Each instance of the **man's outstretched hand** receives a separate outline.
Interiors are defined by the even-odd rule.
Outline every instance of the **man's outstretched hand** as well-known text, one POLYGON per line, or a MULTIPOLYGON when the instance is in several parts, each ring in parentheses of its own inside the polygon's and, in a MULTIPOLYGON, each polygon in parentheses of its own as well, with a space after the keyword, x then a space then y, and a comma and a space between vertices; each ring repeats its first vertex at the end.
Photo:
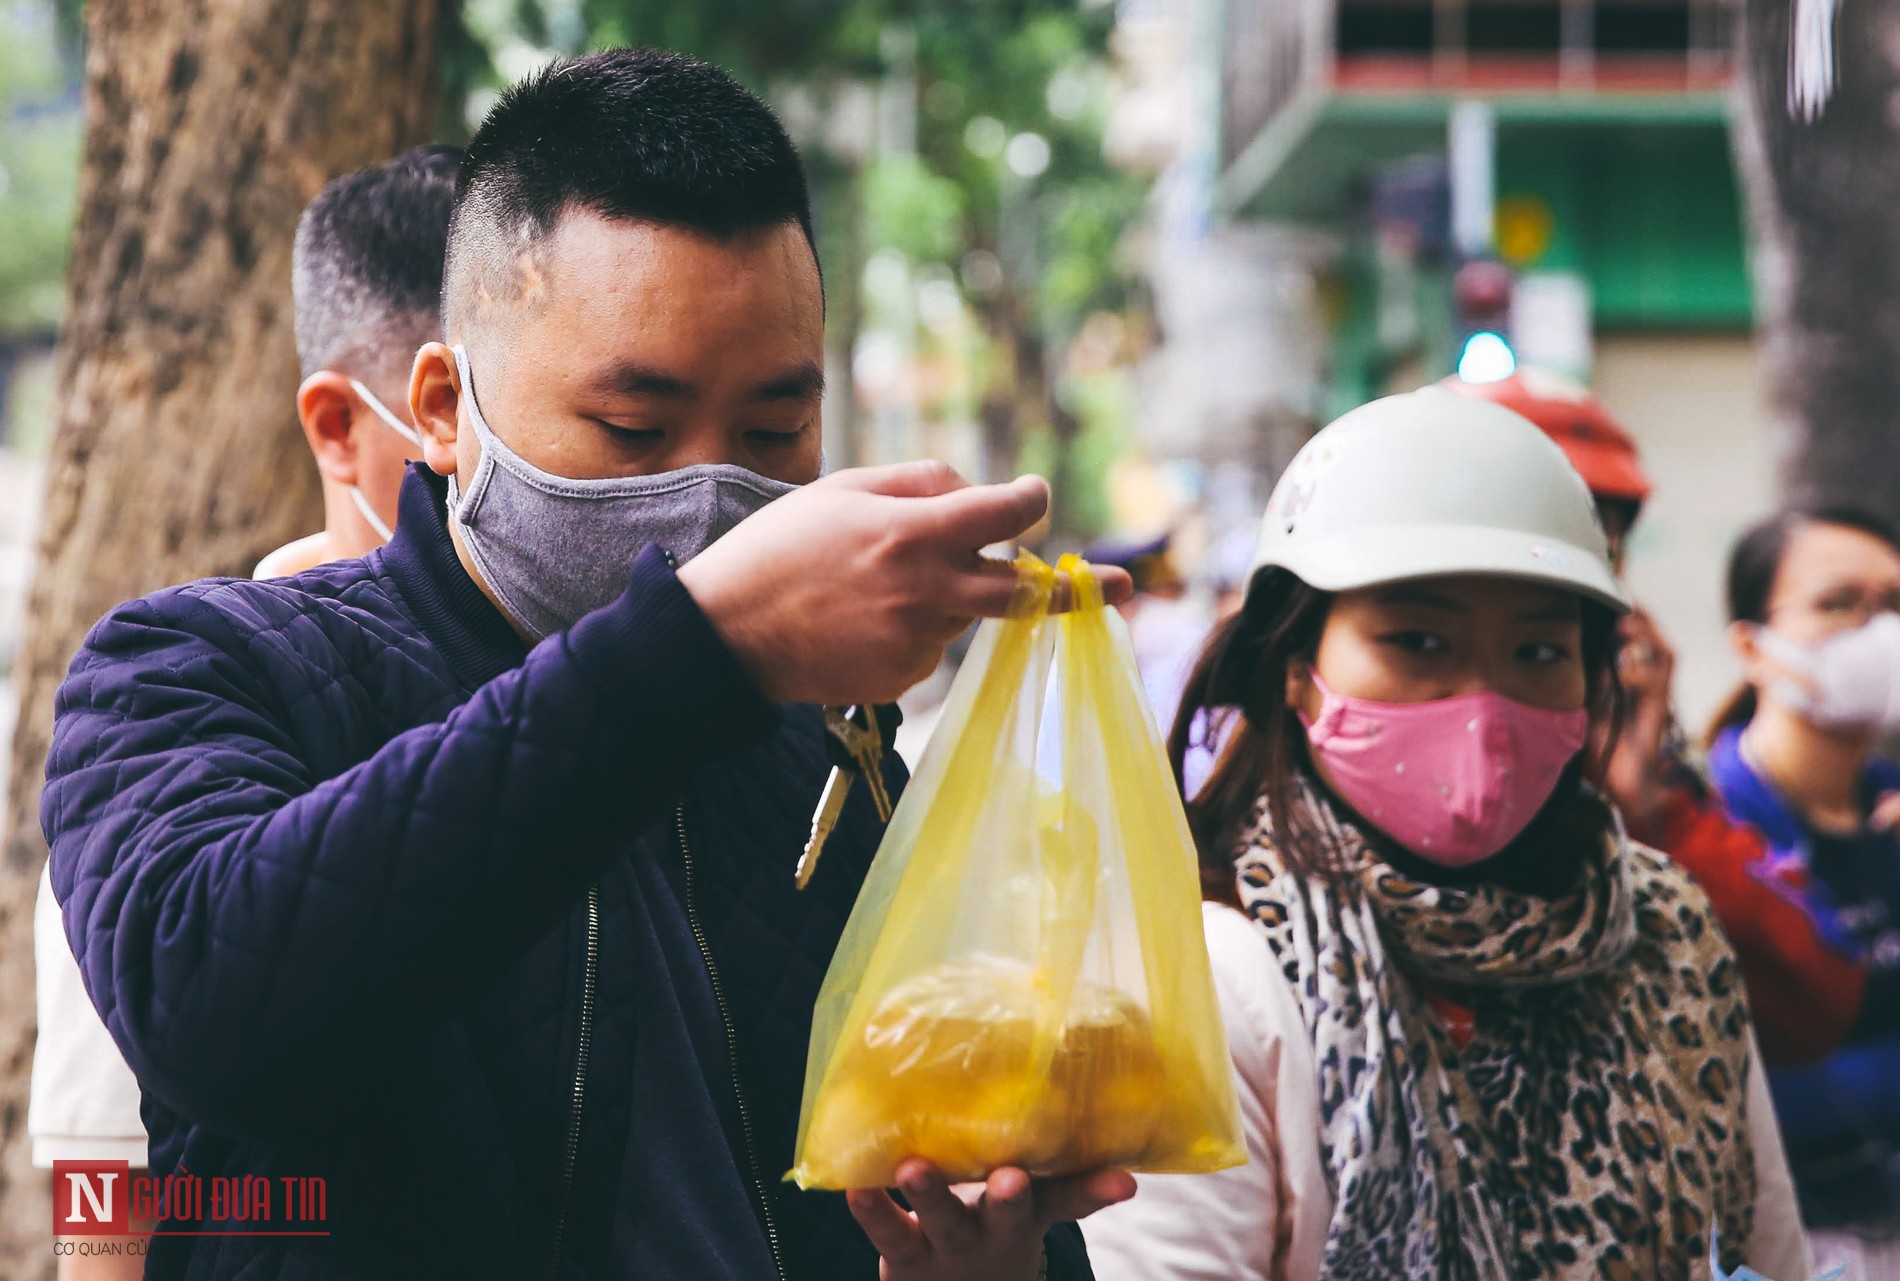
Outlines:
POLYGON ((1135 1195, 1135 1179, 1123 1170, 1103 1170, 1062 1179, 1034 1180, 1021 1169, 1005 1168, 993 1172, 985 1183, 950 1185, 932 1163, 913 1158, 897 1170, 898 1185, 912 1208, 907 1212, 883 1189, 858 1189, 847 1194, 851 1210, 882 1257, 881 1281, 1035 1281, 1041 1266, 1044 1234, 1055 1223, 1076 1221, 1135 1195))
MULTIPOLYGON (((1006 615, 1019 583, 1012 567, 980 556, 984 546, 1017 539, 1049 509, 1049 490, 1041 479, 1029 476, 1003 485, 972 486, 941 463, 911 463, 835 473, 765 507, 683 567, 678 577, 767 697, 777 701, 840 705, 888 703, 935 670, 946 645, 974 619, 1006 615)), ((1102 568, 1096 573, 1110 605, 1126 599, 1133 587, 1124 571, 1102 568)))

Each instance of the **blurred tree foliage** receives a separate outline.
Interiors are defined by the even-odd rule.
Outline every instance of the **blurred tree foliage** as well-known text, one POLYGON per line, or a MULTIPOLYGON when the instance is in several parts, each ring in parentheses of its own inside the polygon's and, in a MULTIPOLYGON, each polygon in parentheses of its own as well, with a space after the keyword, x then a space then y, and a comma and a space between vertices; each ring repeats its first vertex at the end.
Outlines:
POLYGON ((1102 154, 1113 8, 1100 0, 467 0, 462 13, 464 35, 445 38, 443 78, 450 97, 476 119, 494 89, 544 55, 626 43, 673 47, 725 66, 780 107, 810 163, 839 354, 849 352, 863 318, 860 276, 872 254, 895 251, 914 269, 953 279, 987 339, 971 398, 981 404, 987 471, 1006 474, 1028 459, 1048 462, 1074 526, 1093 525, 1101 512, 1099 473, 1126 429, 1119 415, 1094 413, 1094 399, 1063 376, 1063 353, 1091 312, 1129 307, 1132 274, 1124 269, 1121 241, 1141 211, 1145 185, 1108 165, 1102 154), (1102 437, 1072 449, 1086 431, 1102 437), (1025 455, 1025 439, 1048 435, 1025 455))
MULTIPOLYGON (((1091 312, 1129 308, 1132 274, 1123 267, 1121 241, 1142 210, 1144 183, 1109 166, 1101 153, 1113 8, 1106 0, 465 0, 445 13, 437 45, 443 101, 437 133, 462 142, 502 85, 551 55, 623 43, 677 48, 725 66, 780 107, 808 155, 831 299, 834 360, 850 353, 865 315, 861 277, 872 255, 894 252, 914 271, 953 281, 984 337, 964 403, 981 411, 986 471, 1004 475, 1030 459, 1050 465, 1072 523, 1089 524, 1100 505, 1098 459, 1113 456, 1107 437, 1072 448, 1084 433, 1121 433, 1065 373, 1065 350, 1091 312)), ((50 334, 59 310, 80 138, 78 103, 80 0, 0 0, 0 285, 0 338, 23 332, 50 334)))
POLYGON ((0 342, 49 339, 57 324, 62 299, 82 135, 78 88, 80 71, 77 38, 70 20, 74 15, 43 3, 0 0, 0 229, 0 342))
POLYGON ((1087 412, 1093 403, 1063 371, 1065 349, 1092 310, 1126 308, 1130 274, 1123 270, 1121 241, 1142 208, 1143 185, 1105 163, 1101 143, 1107 104, 1107 41, 1113 25, 1113 8, 1045 0, 966 0, 914 8, 919 89, 918 155, 929 171, 952 184, 962 228, 958 277, 992 342, 991 377, 982 397, 986 472, 1007 475, 1023 462, 1025 439, 1043 435, 1040 449, 1061 503, 1057 513, 1060 532, 1088 532, 1101 506, 1101 469, 1081 466, 1105 452, 1076 446, 1084 432, 1119 434, 1120 423, 1087 412))

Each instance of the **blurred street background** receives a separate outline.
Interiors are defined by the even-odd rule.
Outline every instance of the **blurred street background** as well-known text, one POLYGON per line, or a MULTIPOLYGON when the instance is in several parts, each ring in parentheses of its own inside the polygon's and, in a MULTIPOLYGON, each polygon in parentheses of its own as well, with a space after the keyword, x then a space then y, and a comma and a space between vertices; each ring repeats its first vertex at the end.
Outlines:
MULTIPOLYGON (((288 248, 297 213, 330 177, 421 141, 464 142, 503 86, 559 55, 626 42, 679 48, 725 66, 775 104, 810 165, 828 302, 827 452, 833 468, 932 455, 981 480, 1039 471, 1056 494, 1043 550, 1171 537, 1168 556, 1202 627, 1245 568, 1261 509, 1277 472, 1314 428, 1367 399, 1460 373, 1483 380, 1533 366, 1590 385, 1634 436, 1656 489, 1628 546, 1629 584, 1677 651, 1676 700, 1684 724, 1699 727, 1737 676, 1723 633, 1721 566, 1738 530, 1788 499, 1839 498, 1900 520, 1894 465, 1900 381, 1900 5, 1842 0, 1805 62, 1830 73, 1830 95, 1798 97, 1789 82, 1792 0, 250 0, 116 9, 69 0, 0 0, 0 780, 0 1148, 0 1276, 43 1223, 4 1194, 21 1165, 19 1086, 32 1042, 26 910, 44 851, 33 813, 53 689, 83 629, 113 602, 204 573, 245 573, 266 549, 317 527, 316 478, 294 416, 288 248)), ((907 752, 920 742, 947 671, 918 693, 907 752)))
MULTIPOLYGON (((1658 487, 1629 556, 1633 585, 1681 651, 1679 702, 1693 725, 1731 683, 1715 567, 1740 524, 1771 506, 1774 472, 1732 122, 1737 6, 1722 0, 1065 0, 703 0, 471 0, 441 18, 439 139, 463 139, 504 83, 562 52, 627 41, 668 44, 721 61, 771 97, 805 150, 815 179, 830 299, 832 394, 825 421, 833 466, 933 455, 985 479, 1035 469, 1055 482, 1054 540, 1175 533, 1175 559, 1197 581, 1239 555, 1278 467, 1314 427, 1364 399, 1451 373, 1476 332, 1498 332, 1518 359, 1588 380, 1635 433, 1658 487), (1502 294, 1457 272, 1475 257, 1503 264, 1502 294)), ((77 4, 3 0, 0 20, 0 691, 17 642, 53 401, 53 357, 81 157, 83 32, 77 4)), ((0 692, 0 752, 11 702, 0 692)))

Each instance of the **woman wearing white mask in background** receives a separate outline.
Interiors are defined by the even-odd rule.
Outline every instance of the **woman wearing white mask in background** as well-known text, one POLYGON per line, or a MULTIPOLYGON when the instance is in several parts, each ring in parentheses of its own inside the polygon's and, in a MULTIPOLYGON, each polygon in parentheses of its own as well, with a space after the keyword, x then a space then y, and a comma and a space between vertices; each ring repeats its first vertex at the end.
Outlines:
POLYGON ((1366 405, 1318 434, 1294 461, 1271 497, 1244 608, 1216 632, 1186 691, 1170 747, 1179 772, 1197 716, 1227 720, 1220 760, 1187 808, 1202 859, 1206 931, 1239 1085, 1250 1163, 1213 1176, 1144 1176, 1138 1196, 1084 1225, 1102 1281, 1699 1280, 1709 1277, 1713 1235, 1727 1269, 1744 1261, 1779 1281, 1806 1281, 1808 1258, 1733 956, 1701 892, 1665 857, 1631 842, 1594 788, 1585 745, 1616 716, 1615 621, 1626 609, 1586 487, 1551 441, 1516 413, 1434 388, 1366 405))
POLYGON ((1701 851, 1684 861, 1709 893, 1740 955, 1800 1198, 1821 1264, 1848 1263, 1850 1279, 1900 1277, 1900 1066, 1900 766, 1876 754, 1881 734, 1900 725, 1900 546, 1880 523, 1856 512, 1819 510, 1778 514, 1746 532, 1731 557, 1727 584, 1732 638, 1748 682, 1718 717, 1710 742, 1710 776, 1730 816, 1754 838, 1749 848, 1701 851))

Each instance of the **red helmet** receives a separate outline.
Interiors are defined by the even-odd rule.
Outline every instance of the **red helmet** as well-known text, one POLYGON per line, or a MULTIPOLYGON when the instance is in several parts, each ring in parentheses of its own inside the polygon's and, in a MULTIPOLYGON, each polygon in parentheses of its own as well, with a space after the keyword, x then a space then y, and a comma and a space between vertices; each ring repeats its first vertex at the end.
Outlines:
POLYGON ((1507 378, 1489 382, 1469 382, 1455 376, 1444 380, 1443 386, 1462 395, 1491 401, 1522 415, 1550 436, 1562 449, 1595 498, 1641 505, 1653 490, 1641 466, 1638 451, 1630 435, 1613 420, 1599 398, 1577 383, 1542 370, 1521 370, 1507 378))

